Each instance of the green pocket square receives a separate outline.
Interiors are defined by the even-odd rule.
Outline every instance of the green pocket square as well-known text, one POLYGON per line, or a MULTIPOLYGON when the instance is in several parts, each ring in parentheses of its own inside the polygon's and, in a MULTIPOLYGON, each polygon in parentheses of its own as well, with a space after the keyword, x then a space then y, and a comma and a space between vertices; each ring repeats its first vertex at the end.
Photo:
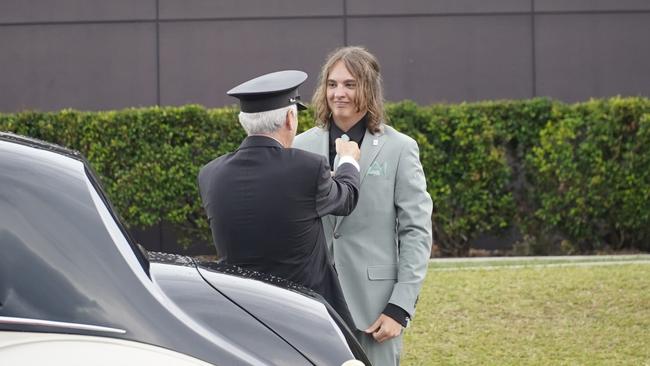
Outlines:
POLYGON ((386 176, 387 166, 386 162, 381 163, 374 161, 370 166, 368 170, 367 175, 372 176, 386 176))

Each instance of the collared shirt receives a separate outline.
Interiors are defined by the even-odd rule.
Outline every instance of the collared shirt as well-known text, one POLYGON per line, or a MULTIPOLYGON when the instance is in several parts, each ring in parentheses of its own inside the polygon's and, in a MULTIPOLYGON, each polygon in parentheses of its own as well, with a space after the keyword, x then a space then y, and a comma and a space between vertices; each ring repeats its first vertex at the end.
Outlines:
POLYGON ((336 146, 335 142, 337 138, 339 138, 345 133, 350 139, 350 141, 355 141, 360 147, 364 137, 367 125, 367 114, 365 114, 360 120, 347 131, 343 131, 335 124, 333 120, 330 120, 329 139, 329 159, 330 167, 334 168, 334 161, 336 154, 336 146))

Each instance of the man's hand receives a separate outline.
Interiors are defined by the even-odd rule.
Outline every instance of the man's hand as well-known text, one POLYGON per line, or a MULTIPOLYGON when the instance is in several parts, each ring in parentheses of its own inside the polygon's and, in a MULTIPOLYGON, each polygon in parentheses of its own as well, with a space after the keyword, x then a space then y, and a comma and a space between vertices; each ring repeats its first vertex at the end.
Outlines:
POLYGON ((366 328, 365 333, 371 334, 376 341, 380 343, 386 340, 396 337, 400 335, 403 328, 399 323, 385 314, 381 314, 377 320, 367 329, 366 328))
POLYGON ((357 143, 353 141, 346 141, 340 138, 335 139, 336 148, 336 152, 340 157, 349 156, 353 158, 358 162, 360 158, 360 150, 357 143))

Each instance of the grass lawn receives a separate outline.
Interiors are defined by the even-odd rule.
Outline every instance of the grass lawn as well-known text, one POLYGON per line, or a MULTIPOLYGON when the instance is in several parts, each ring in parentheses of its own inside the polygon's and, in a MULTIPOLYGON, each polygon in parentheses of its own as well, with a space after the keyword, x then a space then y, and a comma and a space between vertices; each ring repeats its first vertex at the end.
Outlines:
POLYGON ((484 264, 478 269, 474 263, 431 263, 428 275, 422 290, 413 324, 405 333, 402 365, 650 365, 650 261, 643 263, 621 263, 614 265, 541 266, 521 264, 514 266, 484 264))

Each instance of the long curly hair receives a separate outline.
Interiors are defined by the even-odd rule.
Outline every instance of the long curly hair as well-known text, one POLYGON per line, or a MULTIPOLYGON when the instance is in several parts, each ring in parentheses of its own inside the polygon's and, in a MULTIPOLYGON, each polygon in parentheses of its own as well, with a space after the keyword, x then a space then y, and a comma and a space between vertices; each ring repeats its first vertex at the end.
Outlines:
POLYGON ((328 55, 327 59, 321 70, 318 81, 312 100, 312 105, 314 109, 316 125, 323 128, 329 128, 331 112, 327 102, 327 81, 330 71, 337 62, 342 61, 349 72, 356 79, 358 87, 356 97, 354 101, 357 110, 368 109, 367 126, 368 130, 374 133, 381 131, 381 124, 385 122, 383 90, 379 64, 375 56, 362 47, 356 46, 349 46, 336 49, 328 55))

